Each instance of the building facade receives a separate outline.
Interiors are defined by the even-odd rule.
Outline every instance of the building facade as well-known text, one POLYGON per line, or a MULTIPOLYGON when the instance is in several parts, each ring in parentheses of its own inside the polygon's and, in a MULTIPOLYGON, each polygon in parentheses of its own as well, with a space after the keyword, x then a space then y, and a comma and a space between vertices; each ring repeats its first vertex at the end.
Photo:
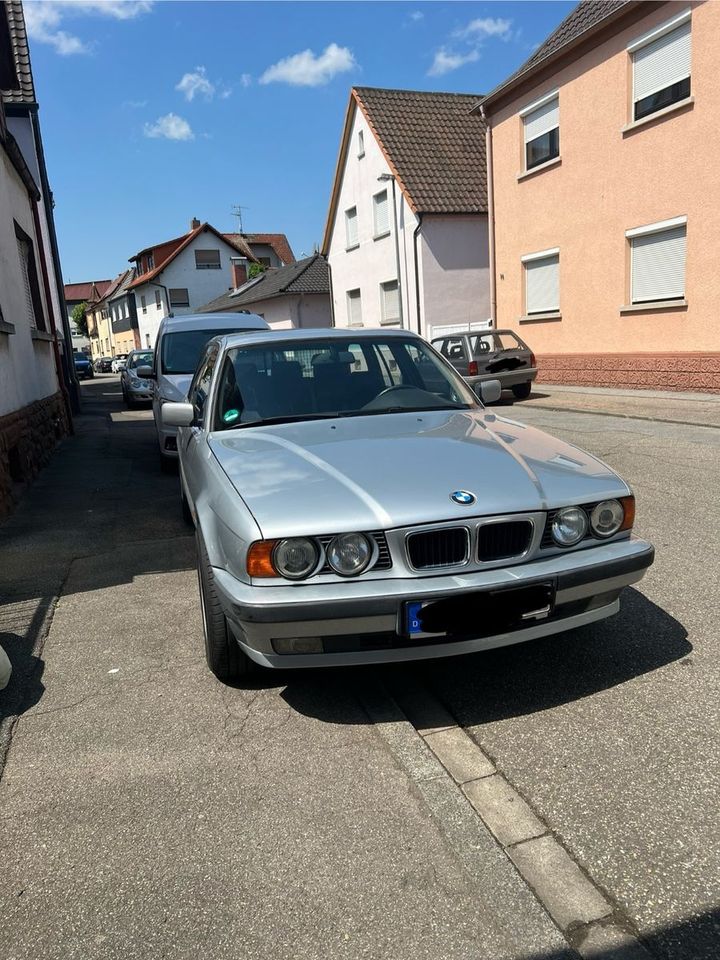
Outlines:
POLYGON ((90 339, 79 330, 72 318, 73 310, 80 305, 89 305, 100 299, 111 284, 111 280, 98 280, 75 283, 64 284, 64 292, 66 311, 71 334, 71 340, 74 350, 91 353, 90 339))
POLYGON ((121 282, 109 296, 107 304, 115 354, 126 354, 135 349, 140 348, 141 342, 134 294, 129 290, 129 286, 135 278, 135 271, 131 269, 126 271, 121 282))
POLYGON ((487 327, 490 315, 490 288, 484 122, 471 112, 478 99, 469 95, 361 88, 353 88, 348 105, 322 248, 330 266, 334 323, 338 326, 401 326, 427 336, 487 327))
POLYGON ((491 148, 494 269, 494 318, 497 326, 512 327, 533 346, 545 382, 720 392, 720 339, 716 309, 720 292, 720 170, 716 155, 720 117, 717 40, 720 35, 720 5, 711 2, 581 3, 521 68, 478 105, 488 122, 491 148))

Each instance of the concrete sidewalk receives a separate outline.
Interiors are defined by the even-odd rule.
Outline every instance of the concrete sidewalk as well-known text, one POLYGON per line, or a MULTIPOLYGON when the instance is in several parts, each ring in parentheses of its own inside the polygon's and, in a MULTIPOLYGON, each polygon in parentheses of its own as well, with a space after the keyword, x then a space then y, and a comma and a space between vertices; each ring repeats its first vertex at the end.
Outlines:
POLYGON ((518 411, 526 407, 598 414, 626 418, 720 428, 720 395, 708 394, 559 386, 540 383, 533 387, 532 395, 528 400, 514 404, 518 411))

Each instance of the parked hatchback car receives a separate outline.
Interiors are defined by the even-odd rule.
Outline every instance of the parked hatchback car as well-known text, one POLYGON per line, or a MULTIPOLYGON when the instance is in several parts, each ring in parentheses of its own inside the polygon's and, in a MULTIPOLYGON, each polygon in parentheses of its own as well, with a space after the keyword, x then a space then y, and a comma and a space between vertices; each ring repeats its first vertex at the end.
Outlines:
POLYGON ((186 399, 187 391, 206 343, 218 334, 237 332, 245 332, 269 329, 268 324, 259 316, 252 314, 209 313, 176 317, 166 317, 161 321, 156 340, 153 364, 137 367, 137 374, 139 378, 152 380, 152 395, 153 411, 160 452, 162 470, 171 470, 177 457, 177 432, 175 427, 162 422, 160 412, 164 404, 171 401, 181 401, 186 399))
MULTIPOLYGON (((166 402, 161 409, 164 426, 179 428, 180 484, 185 513, 195 522, 200 593, 207 661, 218 678, 240 677, 257 665, 285 668, 412 660, 460 654, 551 635, 616 614, 622 587, 641 579, 654 557, 652 545, 632 535, 635 503, 631 489, 610 467, 572 445, 486 410, 462 378, 423 339, 406 331, 294 330, 224 336, 209 342, 184 402, 166 402)), ((500 396, 498 380, 482 382, 480 391, 488 401, 500 396)))
POLYGON ((74 351, 73 356, 75 371, 78 379, 93 379, 94 373, 92 362, 90 356, 80 351, 74 351))
POLYGON ((109 357, 101 357, 96 360, 94 364, 94 368, 96 372, 106 373, 112 371, 112 366, 113 358, 109 357))
POLYGON ((502 389, 511 389, 516 399, 525 399, 530 396, 532 383, 537 375, 536 359, 532 351, 513 331, 503 329, 433 338, 432 344, 455 368, 474 389, 485 380, 496 379, 500 381, 502 389))
POLYGON ((133 350, 128 356, 125 367, 121 372, 120 381, 124 401, 128 409, 140 403, 150 403, 152 399, 152 380, 138 376, 138 368, 148 366, 152 367, 154 356, 153 350, 133 350))

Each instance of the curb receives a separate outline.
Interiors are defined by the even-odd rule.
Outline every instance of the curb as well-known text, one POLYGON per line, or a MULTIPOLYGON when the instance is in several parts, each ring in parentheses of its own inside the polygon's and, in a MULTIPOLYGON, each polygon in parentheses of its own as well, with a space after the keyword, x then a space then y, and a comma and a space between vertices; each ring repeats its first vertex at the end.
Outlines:
POLYGON ((683 420, 643 415, 613 413, 603 410, 590 410, 586 408, 578 408, 537 403, 530 403, 526 409, 539 409, 560 412, 565 412, 610 417, 627 420, 638 420, 648 422, 700 427, 719 430, 720 424, 711 424, 690 420, 683 420))

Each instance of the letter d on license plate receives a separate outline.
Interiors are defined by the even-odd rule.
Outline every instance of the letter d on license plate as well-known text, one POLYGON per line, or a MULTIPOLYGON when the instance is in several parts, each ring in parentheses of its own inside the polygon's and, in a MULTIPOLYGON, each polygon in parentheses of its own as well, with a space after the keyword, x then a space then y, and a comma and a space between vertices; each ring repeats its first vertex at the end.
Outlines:
POLYGON ((423 604, 420 602, 411 602, 406 604, 405 613, 406 620, 405 625, 406 634, 415 635, 423 632, 419 615, 423 604))

